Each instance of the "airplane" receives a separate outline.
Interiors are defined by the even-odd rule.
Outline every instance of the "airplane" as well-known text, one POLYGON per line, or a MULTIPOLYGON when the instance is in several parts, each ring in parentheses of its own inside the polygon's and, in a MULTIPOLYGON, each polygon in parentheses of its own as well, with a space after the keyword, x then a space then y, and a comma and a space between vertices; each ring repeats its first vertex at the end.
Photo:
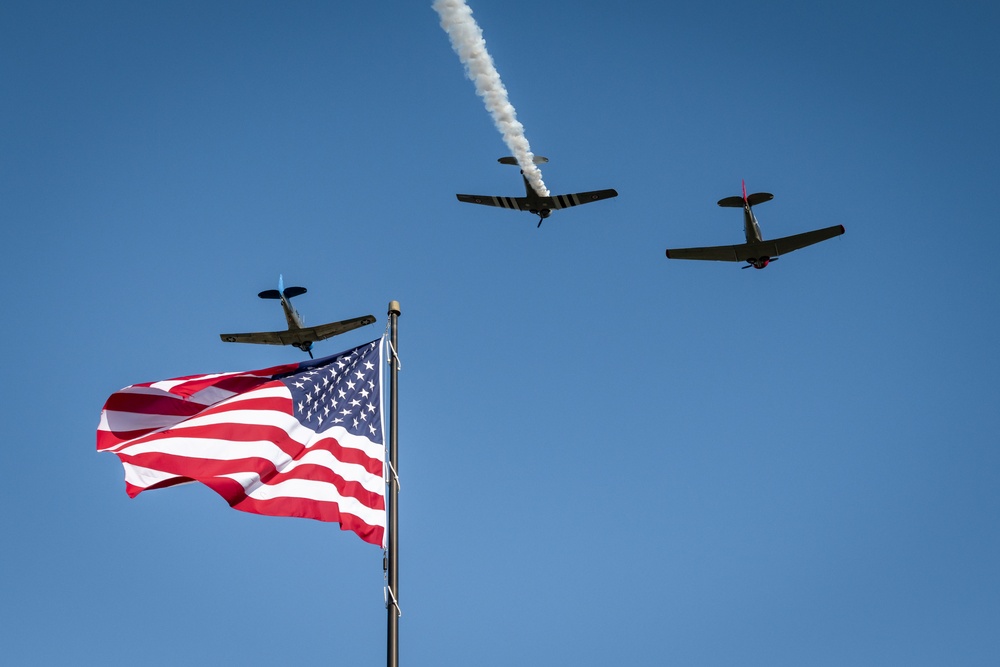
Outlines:
POLYGON ((279 275, 278 288, 260 292, 258 296, 263 299, 275 299, 280 300, 289 327, 286 331, 220 334, 221 341, 228 342, 282 345, 291 345, 307 353, 312 358, 312 343, 338 335, 375 322, 376 318, 371 315, 309 327, 304 326, 302 318, 290 302, 291 298, 307 292, 306 288, 297 286, 285 288, 283 284, 283 276, 279 275))
POLYGON ((783 255, 793 251, 843 234, 846 230, 842 224, 771 240, 764 240, 751 207, 774 199, 771 193, 757 193, 747 196, 745 182, 743 188, 743 196, 733 196, 722 199, 717 203, 721 207, 743 208, 746 243, 737 245, 704 247, 698 248, 666 249, 666 256, 670 259, 684 259, 747 262, 743 269, 752 267, 762 269, 783 255))
MULTIPOLYGON (((550 216, 551 210, 557 210, 604 199, 612 198, 618 195, 617 190, 609 189, 563 195, 542 196, 534 191, 524 174, 523 169, 521 173, 526 189, 526 197, 513 197, 457 194, 458 201, 529 212, 539 216, 539 221, 537 227, 541 226, 543 220, 550 216)), ((502 157, 497 160, 502 164, 517 165, 517 160, 513 157, 502 157)), ((534 156, 533 160, 536 165, 548 162, 547 158, 539 156, 534 156)))

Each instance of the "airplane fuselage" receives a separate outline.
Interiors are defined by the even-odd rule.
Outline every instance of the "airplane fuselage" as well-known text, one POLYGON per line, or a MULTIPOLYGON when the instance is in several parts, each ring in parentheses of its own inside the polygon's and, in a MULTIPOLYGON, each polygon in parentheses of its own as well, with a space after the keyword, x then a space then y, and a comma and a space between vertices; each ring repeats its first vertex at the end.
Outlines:
MULTIPOLYGON (((763 239, 761 230, 750 205, 745 199, 744 202, 744 230, 747 244, 760 243, 763 239)), ((770 263, 771 258, 766 256, 748 259, 749 265, 757 269, 763 269, 770 263)))
POLYGON ((535 191, 529 182, 523 171, 521 173, 526 191, 526 198, 528 202, 529 213, 539 215, 540 219, 538 225, 540 227, 541 221, 549 217, 551 210, 545 202, 542 196, 535 191))
POLYGON ((297 311, 291 304, 288 298, 282 294, 281 299, 281 303, 289 330, 302 329, 304 325, 301 317, 297 311))
MULTIPOLYGON (((303 321, 300 315, 297 311, 291 304, 289 299, 282 293, 280 301, 282 306, 288 327, 290 331, 298 330, 304 327, 303 321)), ((293 346, 303 351, 311 354, 312 342, 308 341, 300 343, 293 343, 293 346)))
POLYGON ((749 204, 744 203, 744 223, 746 243, 757 243, 763 240, 760 228, 749 204))

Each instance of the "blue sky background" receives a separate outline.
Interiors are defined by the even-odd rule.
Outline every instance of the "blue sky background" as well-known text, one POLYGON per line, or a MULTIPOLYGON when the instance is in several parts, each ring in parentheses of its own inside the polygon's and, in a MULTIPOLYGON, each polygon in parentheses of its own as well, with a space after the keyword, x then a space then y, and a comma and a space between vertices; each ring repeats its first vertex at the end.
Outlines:
POLYGON ((534 151, 551 159, 542 174, 554 193, 615 187, 619 198, 554 214, 537 230, 533 216, 457 203, 454 193, 519 195, 517 170, 495 161, 507 152, 429 3, 241 2, 9 2, 0 7, 0 235, 4 252, 5 481, 0 492, 0 643, 10 664, 384 664, 381 552, 334 525, 237 513, 207 488, 190 485, 127 499, 117 458, 95 452, 95 430, 103 400, 124 385, 196 373, 252 369, 304 358, 294 349, 223 344, 220 331, 281 328, 281 312, 254 295, 277 281, 308 286, 297 307, 312 324, 373 312, 378 324, 315 346, 323 356, 380 336, 389 299, 400 300, 401 646, 402 664, 995 665, 1000 661, 1000 493, 997 186, 1000 181, 1000 11, 995 3, 792 2, 610 3, 506 0, 471 4, 534 151), (846 235, 788 256, 762 272, 723 263, 667 261, 664 248, 740 242, 741 215, 714 202, 739 192, 740 180, 776 198, 756 210, 766 237, 844 223, 846 235))

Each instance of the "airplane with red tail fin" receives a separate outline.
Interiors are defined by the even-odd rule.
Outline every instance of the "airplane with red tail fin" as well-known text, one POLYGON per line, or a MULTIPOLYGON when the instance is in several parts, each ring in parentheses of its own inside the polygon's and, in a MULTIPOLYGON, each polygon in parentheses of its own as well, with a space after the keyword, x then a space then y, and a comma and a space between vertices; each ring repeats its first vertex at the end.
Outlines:
POLYGON ((717 246, 694 248, 666 249, 666 257, 670 259, 681 259, 746 262, 744 269, 752 267, 762 269, 780 256, 796 250, 843 234, 846 230, 842 224, 771 240, 764 240, 752 207, 774 199, 771 193, 756 193, 747 195, 744 182, 742 197, 738 196, 727 197, 717 202, 720 207, 743 208, 746 243, 737 245, 717 246))

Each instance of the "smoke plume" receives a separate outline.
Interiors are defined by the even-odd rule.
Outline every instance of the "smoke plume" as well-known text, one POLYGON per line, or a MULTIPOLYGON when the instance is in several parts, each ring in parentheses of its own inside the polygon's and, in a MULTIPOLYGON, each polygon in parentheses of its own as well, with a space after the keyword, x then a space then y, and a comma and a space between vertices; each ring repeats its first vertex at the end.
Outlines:
POLYGON ((525 176, 535 192, 542 196, 549 195, 524 133, 523 125, 516 119, 516 111, 509 101, 507 91, 487 50, 482 31, 472 16, 472 9, 462 0, 435 0, 433 7, 440 16, 442 28, 448 33, 452 46, 465 67, 467 76, 474 82, 477 94, 481 96, 506 144, 512 152, 525 176))

